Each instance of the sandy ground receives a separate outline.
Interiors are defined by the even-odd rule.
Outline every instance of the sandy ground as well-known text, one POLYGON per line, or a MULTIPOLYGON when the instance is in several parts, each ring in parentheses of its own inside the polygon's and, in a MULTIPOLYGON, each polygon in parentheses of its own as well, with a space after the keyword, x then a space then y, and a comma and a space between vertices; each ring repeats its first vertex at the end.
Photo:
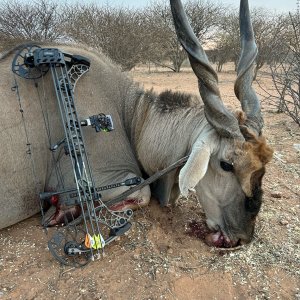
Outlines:
MULTIPOLYGON (((0 299, 138 299, 189 299, 300 299, 300 229, 299 225, 300 207, 300 172, 299 157, 300 131, 296 124, 284 114, 277 114, 265 101, 263 107, 265 119, 265 134, 275 151, 274 159, 270 164, 264 180, 265 197, 263 207, 258 219, 255 239, 251 244, 235 251, 222 251, 208 247, 202 240, 188 234, 190 221, 202 222, 204 218, 200 205, 195 199, 181 199, 175 208, 162 208, 153 200, 149 207, 135 213, 132 228, 129 233, 107 247, 103 258, 90 263, 86 267, 78 269, 62 266, 52 257, 47 248, 48 237, 40 227, 40 217, 36 216, 14 226, 0 231, 0 299)), ((197 82, 190 70, 186 69, 178 75, 170 71, 152 68, 152 73, 141 67, 131 72, 134 79, 142 83, 147 89, 152 88, 158 92, 168 89, 197 93, 197 82)), ((233 107, 238 105, 233 93, 234 73, 229 67, 226 72, 219 74, 221 91, 225 102, 233 107)), ((268 86, 270 82, 269 76, 260 76, 261 82, 268 86)))

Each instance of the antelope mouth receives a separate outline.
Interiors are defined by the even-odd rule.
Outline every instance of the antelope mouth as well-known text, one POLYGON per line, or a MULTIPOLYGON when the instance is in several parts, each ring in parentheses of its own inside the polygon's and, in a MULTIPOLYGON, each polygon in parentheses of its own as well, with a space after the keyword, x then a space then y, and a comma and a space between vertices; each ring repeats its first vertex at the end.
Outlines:
POLYGON ((212 232, 207 226, 206 223, 200 222, 193 220, 188 224, 189 228, 187 232, 188 235, 196 237, 204 241, 207 245, 211 247, 222 248, 234 248, 239 246, 240 244, 240 240, 231 240, 221 229, 212 232))
POLYGON ((240 242, 240 240, 236 241, 234 241, 230 239, 221 231, 216 231, 218 232, 213 232, 206 235, 205 239, 205 243, 209 246, 211 246, 219 248, 233 248, 239 246, 240 242))

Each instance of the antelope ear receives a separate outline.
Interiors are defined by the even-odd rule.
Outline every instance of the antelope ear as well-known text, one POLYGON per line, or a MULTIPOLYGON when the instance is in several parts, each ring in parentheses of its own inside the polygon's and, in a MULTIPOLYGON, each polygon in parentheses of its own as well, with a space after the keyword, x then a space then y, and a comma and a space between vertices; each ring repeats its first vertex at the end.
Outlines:
POLYGON ((192 151, 187 162, 181 170, 179 174, 179 188, 182 195, 186 197, 188 196, 189 191, 193 190, 198 183, 204 176, 207 170, 210 157, 211 153, 211 149, 209 145, 202 140, 197 142, 193 146, 192 151))

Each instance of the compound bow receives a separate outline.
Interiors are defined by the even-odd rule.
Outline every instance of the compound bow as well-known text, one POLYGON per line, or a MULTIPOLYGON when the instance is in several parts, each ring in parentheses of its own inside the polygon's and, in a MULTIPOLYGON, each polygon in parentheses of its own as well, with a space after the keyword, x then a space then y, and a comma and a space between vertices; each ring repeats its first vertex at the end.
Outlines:
POLYGON ((74 99, 74 91, 76 83, 82 75, 89 71, 90 62, 86 57, 64 53, 55 48, 41 48, 36 45, 25 45, 15 56, 12 63, 12 71, 19 76, 26 79, 37 79, 43 76, 50 70, 64 131, 64 139, 49 148, 54 152, 59 146, 64 145, 65 154, 69 156, 72 165, 75 184, 75 188, 56 192, 46 192, 40 193, 40 200, 42 204, 56 195, 67 194, 66 200, 61 200, 65 206, 72 206, 76 205, 82 216, 77 220, 71 212, 72 216, 65 216, 65 226, 58 228, 48 243, 49 250, 58 261, 66 265, 79 266, 85 265, 96 256, 100 256, 103 248, 117 237, 125 233, 131 226, 129 221, 133 214, 132 210, 118 211, 111 211, 102 201, 99 191, 114 188, 124 185, 128 186, 140 184, 141 180, 138 176, 120 183, 97 188, 94 181, 81 128, 83 126, 91 126, 98 132, 103 131, 108 132, 113 130, 113 121, 110 115, 98 114, 83 120, 79 120, 74 99), (109 229, 106 239, 103 226, 109 229))

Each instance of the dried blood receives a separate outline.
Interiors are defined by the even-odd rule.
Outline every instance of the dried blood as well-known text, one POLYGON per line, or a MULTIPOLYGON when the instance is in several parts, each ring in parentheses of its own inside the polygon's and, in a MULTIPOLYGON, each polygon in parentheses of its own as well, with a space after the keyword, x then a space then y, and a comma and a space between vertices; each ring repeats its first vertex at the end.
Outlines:
POLYGON ((210 231, 205 223, 201 222, 197 222, 196 220, 192 220, 188 225, 189 227, 189 231, 186 233, 190 236, 193 236, 198 238, 204 241, 205 241, 206 236, 210 233, 210 231))

